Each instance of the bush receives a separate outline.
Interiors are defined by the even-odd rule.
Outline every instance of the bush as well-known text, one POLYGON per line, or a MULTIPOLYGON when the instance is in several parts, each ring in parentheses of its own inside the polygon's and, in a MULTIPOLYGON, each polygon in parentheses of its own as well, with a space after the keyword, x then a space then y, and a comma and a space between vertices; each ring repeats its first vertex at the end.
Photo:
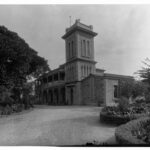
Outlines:
POLYGON ((150 103, 150 93, 147 93, 145 96, 146 102, 149 103, 150 103))
POLYGON ((108 106, 109 107, 104 107, 100 113, 100 121, 103 122, 111 124, 119 125, 129 122, 131 120, 138 119, 136 118, 144 117, 149 115, 150 106, 149 105, 145 103, 139 104, 138 103, 133 105, 134 104, 130 105, 127 105, 129 106, 125 108, 127 109, 121 109, 120 106, 123 107, 123 103, 121 103, 121 105, 116 106, 118 107, 112 106, 114 107, 108 106))
POLYGON ((115 134, 116 140, 119 145, 143 145, 148 144, 142 140, 137 138, 138 137, 134 135, 133 132, 135 131, 139 131, 139 130, 143 125, 144 124, 148 121, 150 120, 150 118, 148 117, 144 118, 139 118, 141 119, 131 121, 126 124, 122 125, 117 128, 116 129, 115 134))
POLYGON ((115 115, 117 116, 113 115, 108 115, 107 113, 103 112, 101 112, 100 115, 100 121, 104 123, 112 124, 113 125, 120 125, 126 123, 131 120, 131 117, 127 116, 121 116, 115 115))
POLYGON ((123 97, 119 99, 118 104, 118 108, 119 108, 121 112, 125 112, 128 111, 129 107, 129 99, 125 98, 127 97, 123 97))

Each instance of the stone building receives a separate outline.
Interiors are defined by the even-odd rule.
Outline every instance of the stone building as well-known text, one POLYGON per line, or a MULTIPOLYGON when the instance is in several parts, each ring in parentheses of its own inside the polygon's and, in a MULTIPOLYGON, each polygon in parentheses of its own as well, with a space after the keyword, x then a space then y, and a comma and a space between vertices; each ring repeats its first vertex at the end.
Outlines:
POLYGON ((120 80, 125 79, 130 80, 133 78, 130 76, 125 76, 105 73, 104 74, 105 70, 96 68, 96 62, 94 58, 94 37, 98 34, 93 31, 93 26, 88 26, 84 24, 80 23, 80 20, 76 20, 76 21, 71 27, 66 29, 66 33, 61 38, 65 40, 66 51, 65 49, 66 57, 66 63, 62 64, 58 68, 47 73, 42 76, 37 80, 37 84, 36 89, 37 89, 38 97, 39 102, 43 104, 58 105, 65 105, 63 104, 72 105, 109 105, 115 102, 119 96, 119 84, 120 80))

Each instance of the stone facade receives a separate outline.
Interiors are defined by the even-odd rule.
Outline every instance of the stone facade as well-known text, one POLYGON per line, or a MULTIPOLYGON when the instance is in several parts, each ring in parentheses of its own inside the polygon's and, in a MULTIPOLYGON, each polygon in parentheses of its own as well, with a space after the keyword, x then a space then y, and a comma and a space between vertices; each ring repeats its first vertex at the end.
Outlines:
POLYGON ((122 79, 133 79, 129 76, 123 76, 103 73, 106 71, 102 69, 97 69, 95 66, 96 63, 94 57, 94 37, 98 34, 93 31, 93 27, 82 24, 80 20, 76 20, 75 24, 70 27, 66 29, 66 34, 62 37, 65 41, 66 51, 66 63, 62 65, 58 68, 47 73, 40 77, 36 82, 37 84, 36 89, 38 94, 39 102, 43 104, 58 105, 110 105, 115 102, 118 97, 119 81, 122 79))

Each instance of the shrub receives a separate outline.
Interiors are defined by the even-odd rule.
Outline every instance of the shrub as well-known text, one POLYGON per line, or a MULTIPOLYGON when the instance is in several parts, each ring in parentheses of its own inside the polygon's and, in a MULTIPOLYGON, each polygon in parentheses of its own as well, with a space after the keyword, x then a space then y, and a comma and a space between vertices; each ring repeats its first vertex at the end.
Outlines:
POLYGON ((146 102, 149 103, 150 103, 150 93, 146 93, 145 96, 146 102))
POLYGON ((144 126, 142 125, 145 124, 148 120, 149 122, 150 118, 148 117, 144 118, 139 118, 141 119, 131 121, 126 124, 120 126, 116 128, 115 134, 116 140, 119 145, 143 145, 148 144, 142 140, 137 138, 138 137, 134 135, 135 131, 139 131, 140 128, 144 126))
POLYGON ((119 99, 118 104, 118 108, 119 108, 121 112, 125 112, 128 111, 129 107, 129 99, 125 98, 127 97, 123 97, 119 99))
POLYGON ((101 112, 100 115, 100 120, 101 122, 115 125, 120 125, 125 123, 131 120, 131 117, 127 116, 123 116, 119 115, 121 116, 117 115, 108 115, 107 113, 103 112, 101 112))
MULTIPOLYGON (((131 120, 138 119, 136 118, 144 117, 149 115, 149 110, 150 110, 148 105, 145 103, 141 103, 143 104, 136 103, 138 104, 127 105, 129 106, 125 108, 127 109, 121 109, 120 106, 114 107, 116 106, 110 107, 112 106, 104 107, 100 113, 100 121, 103 122, 107 123, 112 124, 118 125, 126 123, 131 120)), ((124 106, 123 104, 125 103, 121 103, 122 108, 124 106)))

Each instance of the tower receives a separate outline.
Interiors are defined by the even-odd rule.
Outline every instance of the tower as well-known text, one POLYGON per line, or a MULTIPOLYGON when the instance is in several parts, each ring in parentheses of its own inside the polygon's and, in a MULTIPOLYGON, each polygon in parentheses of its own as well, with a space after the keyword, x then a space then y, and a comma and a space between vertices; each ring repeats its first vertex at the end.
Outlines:
POLYGON ((94 74, 95 72, 95 64, 96 62, 94 60, 94 37, 98 34, 94 32, 93 31, 93 27, 82 24, 79 19, 74 22, 76 23, 71 26, 71 27, 66 29, 66 33, 65 34, 62 38, 65 40, 66 52, 66 63, 65 67, 66 81, 66 92, 67 90, 66 97, 69 104, 81 104, 82 102, 80 91, 80 82, 91 73, 94 74), (76 99, 73 98, 76 97, 76 99))

